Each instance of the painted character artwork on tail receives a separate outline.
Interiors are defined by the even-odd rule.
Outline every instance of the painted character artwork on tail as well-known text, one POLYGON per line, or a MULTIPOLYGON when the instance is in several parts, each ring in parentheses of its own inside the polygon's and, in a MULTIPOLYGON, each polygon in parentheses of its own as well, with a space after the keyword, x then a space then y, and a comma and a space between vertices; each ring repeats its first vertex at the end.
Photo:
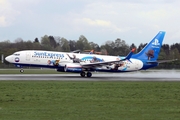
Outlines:
POLYGON ((139 53, 133 55, 132 58, 141 59, 139 60, 147 62, 147 60, 150 61, 156 61, 158 58, 159 54, 162 44, 165 34, 165 32, 161 31, 145 46, 139 53))
POLYGON ((146 54, 148 58, 148 60, 151 60, 151 58, 154 58, 154 50, 149 50, 146 54))

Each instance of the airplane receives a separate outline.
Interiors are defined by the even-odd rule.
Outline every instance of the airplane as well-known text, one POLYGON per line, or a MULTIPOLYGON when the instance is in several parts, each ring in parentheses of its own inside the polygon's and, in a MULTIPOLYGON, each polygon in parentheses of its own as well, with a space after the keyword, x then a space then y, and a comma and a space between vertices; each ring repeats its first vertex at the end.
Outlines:
MULTIPOLYGON (((5 60, 16 65, 16 66, 21 68, 20 71, 22 73, 24 72, 23 68, 24 66, 35 67, 55 68, 58 72, 71 72, 80 73, 81 78, 82 77, 91 77, 93 71, 104 72, 113 72, 117 73, 122 72, 129 72, 143 70, 158 66, 158 64, 163 62, 167 62, 166 60, 161 62, 157 61, 165 34, 164 30, 159 32, 139 53, 134 54, 135 49, 132 49, 127 56, 112 56, 106 55, 88 54, 84 54, 73 52, 57 52, 53 51, 35 50, 25 50, 16 52, 13 54, 6 57, 5 60)), ((169 61, 173 61, 175 60, 171 60, 169 61)))

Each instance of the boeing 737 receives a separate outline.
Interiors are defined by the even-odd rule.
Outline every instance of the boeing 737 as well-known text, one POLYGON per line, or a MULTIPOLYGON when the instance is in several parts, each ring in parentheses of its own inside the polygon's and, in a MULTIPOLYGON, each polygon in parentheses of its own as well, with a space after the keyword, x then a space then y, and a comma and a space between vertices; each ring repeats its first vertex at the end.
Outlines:
POLYGON ((157 61, 165 34, 165 32, 164 31, 160 31, 139 53, 135 54, 133 53, 134 49, 130 51, 130 53, 126 56, 109 56, 105 55, 89 54, 74 53, 70 52, 69 53, 65 52, 44 51, 38 50, 25 50, 16 52, 13 54, 6 57, 5 60, 16 65, 16 66, 21 68, 20 72, 24 72, 23 67, 24 66, 43 67, 56 69, 59 72, 73 72, 80 73, 81 77, 86 77, 84 76, 91 77, 92 75, 91 71, 108 72, 129 72, 133 71, 144 70, 157 66, 161 62, 157 61))

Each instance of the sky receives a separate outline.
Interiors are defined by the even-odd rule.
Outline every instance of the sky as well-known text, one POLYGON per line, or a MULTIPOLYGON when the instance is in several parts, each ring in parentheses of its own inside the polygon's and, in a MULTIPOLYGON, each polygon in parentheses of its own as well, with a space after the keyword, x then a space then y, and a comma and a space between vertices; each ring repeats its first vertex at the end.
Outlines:
POLYGON ((166 35, 163 43, 166 44, 180 43, 180 13, 179 15, 180 7, 180 0, 0 0, 0 41, 10 40, 12 42, 21 37, 25 41, 30 40, 35 41, 33 40, 37 37, 39 40, 45 35, 57 36, 66 38, 68 40, 79 40, 80 35, 84 35, 89 42, 93 42, 102 45, 109 40, 113 41, 119 38, 125 41, 129 46, 133 43, 138 46, 141 43, 147 43, 160 31, 166 31, 166 35))

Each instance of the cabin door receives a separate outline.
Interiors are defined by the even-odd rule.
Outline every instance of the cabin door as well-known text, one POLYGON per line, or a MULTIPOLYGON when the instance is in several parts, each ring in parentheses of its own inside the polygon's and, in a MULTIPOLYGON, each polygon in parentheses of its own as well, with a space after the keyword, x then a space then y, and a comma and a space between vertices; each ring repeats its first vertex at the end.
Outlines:
POLYGON ((31 53, 30 52, 26 52, 26 61, 30 61, 31 59, 31 53))

